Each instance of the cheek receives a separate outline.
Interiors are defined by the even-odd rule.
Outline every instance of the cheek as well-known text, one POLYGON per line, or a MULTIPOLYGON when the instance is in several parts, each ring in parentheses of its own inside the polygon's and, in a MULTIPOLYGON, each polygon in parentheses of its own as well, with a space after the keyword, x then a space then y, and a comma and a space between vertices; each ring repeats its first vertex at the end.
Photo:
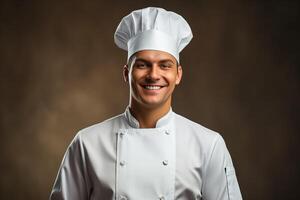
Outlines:
POLYGON ((140 79, 143 75, 143 73, 141 71, 137 70, 132 70, 130 74, 131 79, 135 80, 136 81, 140 79))
POLYGON ((134 90, 136 90, 137 86, 137 83, 135 79, 133 78, 131 79, 130 80, 130 87, 134 90))
POLYGON ((129 75, 129 80, 131 84, 135 83, 137 79, 136 74, 133 72, 132 71, 129 75))
POLYGON ((178 79, 176 75, 175 74, 171 74, 167 76, 166 77, 170 85, 176 85, 178 81, 177 79, 178 79))
POLYGON ((139 80, 140 82, 141 76, 139 73, 133 72, 132 72, 130 76, 130 80, 129 78, 131 87, 134 91, 138 90, 139 80))

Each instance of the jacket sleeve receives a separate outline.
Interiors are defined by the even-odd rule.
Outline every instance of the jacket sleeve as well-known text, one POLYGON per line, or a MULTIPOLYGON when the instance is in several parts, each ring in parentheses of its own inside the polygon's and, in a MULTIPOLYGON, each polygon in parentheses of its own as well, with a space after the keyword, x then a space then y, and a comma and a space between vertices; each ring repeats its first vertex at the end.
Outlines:
POLYGON ((205 200, 241 200, 242 198, 235 172, 231 157, 223 139, 219 134, 218 137, 214 144, 210 155, 209 160, 205 168, 204 178, 203 183, 202 193, 205 200))
POLYGON ((49 198, 51 200, 87 200, 89 195, 88 192, 88 185, 86 169, 84 159, 84 154, 79 134, 77 134, 69 146, 65 154, 62 162, 57 176, 49 198))

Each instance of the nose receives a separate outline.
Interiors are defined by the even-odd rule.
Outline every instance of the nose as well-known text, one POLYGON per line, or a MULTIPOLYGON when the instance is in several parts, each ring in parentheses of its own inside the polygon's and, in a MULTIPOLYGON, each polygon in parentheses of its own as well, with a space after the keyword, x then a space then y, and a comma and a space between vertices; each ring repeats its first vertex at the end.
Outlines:
POLYGON ((150 67, 149 70, 148 74, 148 78, 154 80, 158 80, 160 78, 159 74, 159 70, 158 66, 154 65, 150 67))

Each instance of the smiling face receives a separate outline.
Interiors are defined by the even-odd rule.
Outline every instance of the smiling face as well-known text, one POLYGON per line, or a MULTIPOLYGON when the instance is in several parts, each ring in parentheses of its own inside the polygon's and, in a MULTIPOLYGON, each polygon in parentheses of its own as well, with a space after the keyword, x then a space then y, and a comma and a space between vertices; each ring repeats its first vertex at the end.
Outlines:
POLYGON ((138 52, 132 57, 131 62, 131 66, 125 65, 124 68, 124 77, 125 81, 129 83, 130 89, 130 102, 131 106, 141 106, 147 108, 157 108, 162 107, 167 108, 171 106, 171 99, 175 86, 179 84, 181 79, 182 73, 182 69, 180 65, 178 67, 176 60, 173 56, 168 53, 160 51, 154 50, 144 50, 138 52))

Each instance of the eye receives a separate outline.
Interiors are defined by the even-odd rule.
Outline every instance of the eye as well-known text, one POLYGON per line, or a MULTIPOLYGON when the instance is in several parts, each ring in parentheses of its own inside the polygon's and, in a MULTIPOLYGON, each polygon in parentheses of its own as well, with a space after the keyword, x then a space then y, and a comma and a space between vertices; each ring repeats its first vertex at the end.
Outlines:
POLYGON ((172 64, 170 63, 164 63, 160 64, 160 67, 163 69, 167 69, 172 67, 172 64))
POLYGON ((146 68, 147 66, 145 63, 141 62, 137 62, 136 64, 135 62, 135 67, 140 68, 146 68))

